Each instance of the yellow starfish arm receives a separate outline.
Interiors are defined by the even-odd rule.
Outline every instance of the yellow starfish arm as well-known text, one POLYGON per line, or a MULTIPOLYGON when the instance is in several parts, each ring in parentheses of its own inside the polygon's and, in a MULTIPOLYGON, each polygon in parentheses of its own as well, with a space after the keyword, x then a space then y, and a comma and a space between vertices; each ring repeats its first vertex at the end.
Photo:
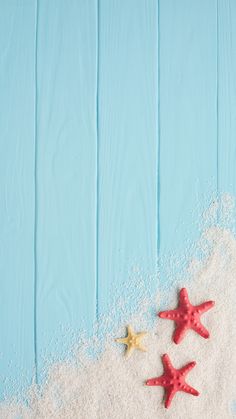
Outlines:
POLYGON ((115 339, 116 342, 126 344, 124 345, 128 345, 128 339, 126 338, 119 338, 115 339))
POLYGON ((141 350, 143 352, 147 352, 147 350, 144 346, 140 345, 136 347, 138 348, 137 349, 141 350))
POLYGON ((128 345, 126 350, 125 355, 128 359, 129 358, 134 350, 134 346, 128 345))
POLYGON ((132 336, 134 333, 132 328, 129 324, 127 327, 128 336, 132 336))
POLYGON ((138 339, 140 339, 147 335, 147 332, 142 332, 140 333, 139 333, 136 335, 138 339))

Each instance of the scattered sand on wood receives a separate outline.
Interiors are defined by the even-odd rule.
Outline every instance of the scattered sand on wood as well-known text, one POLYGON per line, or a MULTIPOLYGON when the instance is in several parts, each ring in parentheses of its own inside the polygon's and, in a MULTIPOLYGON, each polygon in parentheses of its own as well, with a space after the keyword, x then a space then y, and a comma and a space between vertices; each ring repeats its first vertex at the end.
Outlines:
POLYGON ((13 402, 0 404, 0 417, 6 419, 20 418, 30 419, 147 419, 168 418, 172 419, 231 418, 236 412, 236 358, 235 354, 236 342, 236 316, 235 312, 236 292, 236 241, 234 236, 228 229, 211 226, 204 231, 198 244, 202 258, 195 257, 190 261, 188 269, 189 283, 177 281, 167 295, 164 290, 148 304, 146 300, 140 306, 140 310, 126 321, 132 324, 137 332, 146 330, 150 333, 142 340, 148 350, 147 354, 137 351, 127 360, 123 355, 123 347, 113 341, 115 337, 124 336, 125 328, 114 331, 104 341, 104 350, 97 359, 91 359, 85 354, 91 342, 85 343, 78 351, 73 361, 54 364, 51 368, 47 380, 39 394, 33 386, 29 391, 28 406, 23 406, 13 402), (179 288, 187 286, 191 303, 196 305, 210 299, 216 300, 215 307, 203 315, 202 321, 212 335, 207 341, 190 330, 181 345, 175 345, 171 339, 174 326, 172 322, 155 317, 152 328, 148 319, 149 306, 155 301, 156 311, 175 307, 179 288), (178 368, 195 359, 197 364, 187 377, 187 382, 200 392, 200 396, 196 397, 183 393, 178 393, 167 411, 163 404, 163 389, 159 387, 148 387, 144 385, 146 379, 162 374, 161 354, 168 353, 175 367, 178 368))

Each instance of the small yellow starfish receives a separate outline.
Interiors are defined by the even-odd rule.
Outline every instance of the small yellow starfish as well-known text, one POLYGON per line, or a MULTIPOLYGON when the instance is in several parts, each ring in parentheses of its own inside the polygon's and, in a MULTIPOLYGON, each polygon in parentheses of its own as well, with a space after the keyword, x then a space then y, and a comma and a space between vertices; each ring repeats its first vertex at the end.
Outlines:
POLYGON ((125 344, 127 347, 125 355, 128 357, 130 356, 134 349, 136 349, 146 352, 147 350, 145 347, 144 348, 140 342, 140 340, 147 334, 146 332, 142 332, 137 334, 135 334, 131 327, 132 326, 127 326, 127 328, 128 336, 125 338, 120 338, 116 339, 115 338, 116 342, 125 344))

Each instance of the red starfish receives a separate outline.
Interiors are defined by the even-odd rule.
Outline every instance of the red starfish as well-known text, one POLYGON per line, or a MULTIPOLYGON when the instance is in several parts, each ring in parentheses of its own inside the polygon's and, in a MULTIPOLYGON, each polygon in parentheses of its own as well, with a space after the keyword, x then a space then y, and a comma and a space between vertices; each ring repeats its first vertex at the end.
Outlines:
POLYGON ((154 378, 147 380, 146 385, 149 386, 163 386, 165 389, 165 407, 169 408, 173 398, 176 392, 180 391, 191 394, 191 395, 198 396, 199 392, 190 386, 185 382, 185 377, 188 373, 196 364, 196 362, 192 362, 186 365, 180 369, 175 369, 172 365, 169 356, 166 354, 162 356, 162 360, 164 369, 164 373, 162 376, 154 378))
POLYGON ((176 344, 180 343, 188 329, 192 329, 200 335, 205 338, 209 338, 209 333, 205 327, 201 324, 200 317, 203 313, 207 311, 213 307, 215 303, 214 301, 208 301, 197 306, 193 306, 189 301, 187 290, 184 288, 182 288, 179 295, 179 303, 178 308, 174 310, 165 311, 158 313, 161 318, 172 320, 176 322, 176 328, 173 336, 173 340, 176 344))

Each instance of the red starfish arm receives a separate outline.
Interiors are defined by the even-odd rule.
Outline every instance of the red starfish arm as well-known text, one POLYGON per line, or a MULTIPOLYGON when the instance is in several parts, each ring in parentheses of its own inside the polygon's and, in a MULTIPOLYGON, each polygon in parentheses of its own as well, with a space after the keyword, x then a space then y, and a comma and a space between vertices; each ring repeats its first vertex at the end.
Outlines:
POLYGON ((184 376, 186 375, 195 367, 196 363, 197 362, 192 361, 194 362, 191 362, 183 367, 179 370, 180 374, 184 376))
POLYGON ((199 323, 198 323, 194 325, 192 325, 192 329, 201 336, 206 339, 209 338, 210 335, 208 331, 201 323, 200 321, 199 323))
POLYGON ((199 396, 200 393, 195 389, 187 384, 184 384, 182 388, 181 387, 181 391, 186 392, 184 393, 188 393, 195 396, 199 396))
POLYGON ((173 337, 173 341, 177 344, 179 344, 183 339, 188 328, 184 325, 181 325, 181 324, 177 326, 174 332, 173 337))
POLYGON ((200 314, 205 312, 211 309, 215 304, 215 302, 213 301, 208 301, 206 302, 201 304, 197 306, 195 306, 195 308, 200 314))
POLYGON ((147 380, 146 383, 147 386, 164 386, 165 380, 164 376, 159 376, 161 377, 155 377, 147 380))
POLYGON ((165 408, 169 408, 171 404, 173 398, 176 392, 173 388, 174 387, 170 387, 166 390, 165 397, 165 408))
POLYGON ((169 311, 164 311, 159 313, 159 317, 165 319, 173 320, 175 321, 179 318, 178 315, 178 310, 167 310, 169 311))
POLYGON ((190 304, 189 301, 188 294, 186 288, 182 288, 180 291, 179 296, 179 306, 183 307, 183 306, 185 307, 189 305, 190 304))
POLYGON ((162 357, 162 359, 164 370, 167 375, 172 374, 174 369, 171 363, 169 356, 166 354, 165 353, 162 357))

